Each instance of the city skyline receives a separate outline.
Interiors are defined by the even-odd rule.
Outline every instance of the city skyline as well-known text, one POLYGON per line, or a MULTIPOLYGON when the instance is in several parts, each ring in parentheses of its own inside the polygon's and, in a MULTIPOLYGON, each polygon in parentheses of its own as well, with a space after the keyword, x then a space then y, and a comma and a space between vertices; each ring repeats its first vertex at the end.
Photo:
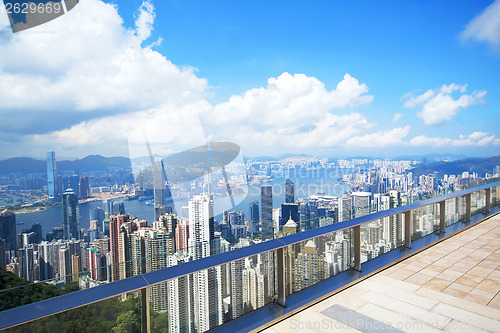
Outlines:
POLYGON ((318 156, 374 155, 388 157, 411 153, 458 153, 473 156, 495 156, 500 143, 497 125, 500 90, 495 81, 499 73, 498 32, 500 1, 478 1, 473 3, 369 4, 358 6, 323 3, 307 6, 299 2, 249 5, 218 2, 209 5, 198 2, 178 4, 154 2, 109 4, 96 0, 85 0, 66 15, 23 33, 12 34, 4 11, 0 12, 0 55, 0 78, 3 103, 0 108, 4 121, 0 126, 1 158, 13 157, 21 150, 27 155, 43 157, 46 151, 56 151, 58 156, 80 157, 95 153, 110 156, 147 156, 135 153, 149 142, 154 154, 164 155, 203 145, 210 141, 226 141, 238 143, 244 156, 279 155, 286 152, 311 154, 318 156), (38 53, 30 52, 36 44, 38 53), (52 59, 60 59, 55 67, 52 59))

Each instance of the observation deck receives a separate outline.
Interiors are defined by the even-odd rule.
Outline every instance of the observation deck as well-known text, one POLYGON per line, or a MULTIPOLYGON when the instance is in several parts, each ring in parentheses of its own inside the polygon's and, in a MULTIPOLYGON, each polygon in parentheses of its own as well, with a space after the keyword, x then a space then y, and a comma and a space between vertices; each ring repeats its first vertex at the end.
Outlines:
POLYGON ((313 228, 278 238, 142 274, 0 312, 0 329, 9 332, 25 332, 33 329, 71 331, 82 324, 76 314, 84 312, 94 316, 125 303, 136 307, 114 321, 127 323, 127 314, 140 314, 140 327, 143 332, 170 331, 207 331, 201 325, 213 331, 228 332, 246 332, 250 331, 287 332, 294 329, 316 331, 339 329, 351 331, 386 331, 457 330, 463 328, 472 331, 500 332, 500 230, 499 223, 500 181, 491 180, 460 191, 436 193, 429 198, 382 210, 364 209, 361 215, 353 211, 353 218, 344 222, 312 221, 313 228), (205 307, 207 321, 203 322, 190 311, 190 302, 199 302, 195 294, 204 292, 200 285, 207 284, 207 295, 223 295, 223 308, 205 307), (156 312, 152 303, 164 295, 168 296, 168 310, 156 312), (167 321, 158 320, 162 314, 170 315, 167 321))

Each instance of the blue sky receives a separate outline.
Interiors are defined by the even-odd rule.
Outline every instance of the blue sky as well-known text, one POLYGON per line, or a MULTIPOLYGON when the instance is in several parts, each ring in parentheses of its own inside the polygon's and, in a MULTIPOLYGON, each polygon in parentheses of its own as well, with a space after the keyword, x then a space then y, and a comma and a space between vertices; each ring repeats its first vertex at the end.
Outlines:
POLYGON ((243 154, 251 156, 303 153, 320 156, 391 156, 430 153, 455 153, 473 156, 498 156, 500 144, 500 84, 500 1, 385 1, 381 2, 301 1, 209 1, 120 1, 105 3, 95 0, 84 0, 66 15, 36 28, 16 34, 10 33, 5 13, 0 15, 0 77, 0 113, 4 120, 0 126, 0 158, 23 155, 40 157, 48 150, 55 150, 59 156, 79 157, 91 154, 142 156, 145 137, 158 153, 166 154, 201 145, 208 140, 224 140, 240 144, 243 154))

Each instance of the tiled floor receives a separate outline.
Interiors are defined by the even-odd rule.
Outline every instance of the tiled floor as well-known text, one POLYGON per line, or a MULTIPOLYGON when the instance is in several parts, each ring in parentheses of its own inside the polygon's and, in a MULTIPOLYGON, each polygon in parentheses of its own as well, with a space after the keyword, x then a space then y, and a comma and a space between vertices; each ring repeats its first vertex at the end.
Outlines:
POLYGON ((319 332, 335 330, 358 332, 378 331, 391 332, 451 331, 456 332, 500 332, 500 214, 489 219, 361 282, 269 328, 264 332, 292 332, 296 331, 319 332), (333 306, 337 309, 345 308, 346 313, 354 313, 349 320, 331 315, 332 311, 325 310, 333 306))

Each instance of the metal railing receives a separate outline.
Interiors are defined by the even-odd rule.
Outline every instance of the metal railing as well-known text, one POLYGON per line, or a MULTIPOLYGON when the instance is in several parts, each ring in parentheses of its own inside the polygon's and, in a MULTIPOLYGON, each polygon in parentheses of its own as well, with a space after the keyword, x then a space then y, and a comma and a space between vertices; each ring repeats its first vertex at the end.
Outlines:
MULTIPOLYGON (((459 221, 470 221, 473 214, 481 213, 489 216, 492 206, 498 204, 500 197, 500 180, 475 187, 420 201, 340 222, 297 233, 291 233, 286 236, 203 258, 106 284, 0 312, 0 329, 21 329, 25 326, 17 326, 32 322, 110 299, 133 293, 135 298, 140 299, 141 327, 142 331, 149 332, 153 330, 151 320, 153 310, 150 305, 163 285, 167 289, 173 287, 171 282, 175 281, 177 289, 183 277, 197 277, 199 273, 209 271, 219 275, 216 280, 226 274, 233 283, 243 283, 243 270, 255 268, 258 260, 260 267, 270 267, 270 271, 262 271, 255 273, 266 277, 267 288, 261 289, 268 291, 263 300, 253 302, 238 293, 244 292, 220 281, 218 295, 229 299, 229 311, 219 309, 218 318, 213 319, 217 324, 208 324, 191 317, 192 323, 172 324, 172 320, 168 319, 169 330, 180 330, 178 325, 196 325, 190 328, 201 331, 209 329, 273 302, 285 306, 287 296, 310 286, 348 269, 361 270, 363 262, 382 254, 387 250, 376 249, 381 244, 390 250, 400 247, 410 248, 413 241, 431 232, 445 232, 448 226, 459 221), (325 243, 331 244, 337 251, 338 256, 326 265, 325 243), (260 263, 263 255, 269 256, 269 265, 260 263), (309 273, 304 274, 301 268, 303 264, 308 265, 309 273), (307 282, 293 281, 302 276, 307 282), (253 304, 247 308, 240 304, 253 304), (236 310, 236 304, 241 308, 236 310)), ((186 282, 188 294, 194 292, 194 282, 186 282)), ((183 310, 178 308, 169 308, 168 313, 183 310)), ((190 300, 194 303, 200 300, 190 300)))

